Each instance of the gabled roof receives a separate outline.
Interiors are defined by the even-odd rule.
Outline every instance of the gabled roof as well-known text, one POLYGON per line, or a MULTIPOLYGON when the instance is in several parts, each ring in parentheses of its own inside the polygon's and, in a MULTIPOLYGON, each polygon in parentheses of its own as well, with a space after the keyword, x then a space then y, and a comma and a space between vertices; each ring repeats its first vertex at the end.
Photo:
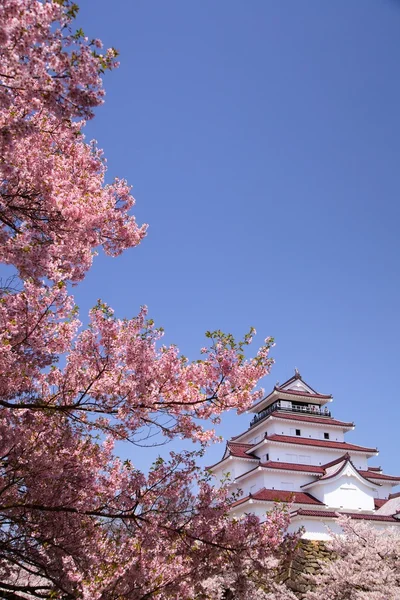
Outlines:
POLYGON ((251 449, 253 445, 249 444, 244 444, 236 443, 228 441, 226 445, 225 451, 222 459, 216 463, 205 468, 209 470, 224 462, 227 459, 232 456, 233 457, 238 458, 255 461, 259 461, 259 459, 251 454, 252 453, 247 454, 246 452, 251 449))
POLYGON ((359 513, 351 513, 340 511, 331 511, 321 510, 303 509, 301 508, 291 513, 291 518, 294 518, 298 516, 305 516, 325 518, 331 518, 335 519, 342 515, 358 520, 379 521, 400 524, 400 521, 396 518, 392 516, 386 515, 382 515, 377 513, 373 514, 359 513))
POLYGON ((295 369, 295 374, 285 382, 279 385, 279 383, 276 384, 275 389, 279 389, 283 390, 290 389, 300 390, 310 393, 318 394, 319 393, 303 380, 301 375, 297 369, 295 369))
POLYGON ((286 389, 279 386, 274 386, 274 390, 275 390, 284 394, 293 395, 303 396, 309 398, 330 399, 333 397, 330 395, 328 395, 304 391, 292 389, 286 389))
POLYGON ((253 446, 252 444, 243 444, 231 442, 229 441, 227 444, 227 450, 229 450, 229 454, 235 457, 248 459, 252 458, 258 460, 258 457, 252 456, 250 451, 253 446))
MULTIPOLYGON (((322 440, 310 438, 303 438, 299 436, 290 436, 275 434, 270 435, 266 435, 265 440, 272 442, 277 442, 281 443, 324 448, 328 448, 356 452, 361 452, 365 454, 370 454, 374 455, 378 453, 377 448, 369 448, 347 443, 348 442, 338 442, 330 440, 322 440)), ((253 451, 261 443, 257 443, 251 447, 253 451)))
MULTIPOLYGON (((382 473, 380 467, 370 467, 368 470, 356 469, 362 476, 370 480, 389 481, 394 481, 392 482, 400 481, 400 477, 387 475, 382 473)), ((323 465, 322 466, 325 470, 331 467, 340 463, 347 458, 350 459, 350 455, 347 451, 347 453, 335 460, 330 462, 323 465)))
POLYGON ((310 494, 302 492, 293 492, 285 490, 275 490, 263 488, 255 493, 240 499, 232 504, 231 506, 236 506, 252 500, 264 502, 281 502, 299 504, 308 504, 322 506, 326 506, 310 494))
POLYGON ((352 462, 349 455, 347 453, 340 462, 336 462, 325 468, 325 473, 317 479, 301 486, 304 489, 312 487, 324 485, 325 482, 334 478, 340 477, 344 473, 351 474, 369 487, 374 488, 376 484, 372 482, 361 474, 356 468, 352 462))
POLYGON ((330 401, 332 399, 332 395, 321 394, 317 392, 303 380, 296 368, 295 375, 280 385, 279 384, 275 385, 271 393, 255 404, 250 410, 252 412, 257 412, 255 409, 265 404, 269 404, 268 400, 272 397, 281 394, 300 396, 310 399, 330 401))

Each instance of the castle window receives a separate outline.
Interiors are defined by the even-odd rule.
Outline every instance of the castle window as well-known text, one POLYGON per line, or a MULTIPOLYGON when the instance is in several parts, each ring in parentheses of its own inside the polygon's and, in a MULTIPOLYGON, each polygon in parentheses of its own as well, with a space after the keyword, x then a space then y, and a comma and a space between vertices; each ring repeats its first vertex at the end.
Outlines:
POLYGON ((324 435, 324 439, 328 440, 330 436, 329 437, 329 433, 325 432, 324 435))
POLYGON ((300 429, 296 429, 295 432, 296 436, 301 436, 301 431, 300 429))

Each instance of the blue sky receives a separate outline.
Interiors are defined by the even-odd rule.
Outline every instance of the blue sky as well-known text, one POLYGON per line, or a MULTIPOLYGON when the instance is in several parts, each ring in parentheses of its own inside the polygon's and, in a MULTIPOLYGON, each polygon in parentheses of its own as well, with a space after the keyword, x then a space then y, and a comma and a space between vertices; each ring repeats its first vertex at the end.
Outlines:
MULTIPOLYGON (((399 298, 400 2, 393 0, 278 1, 266 0, 173 1, 169 2, 82 0, 78 23, 89 37, 98 37, 121 50, 121 69, 106 77, 106 102, 87 129, 87 137, 95 137, 107 155, 110 177, 125 176, 133 186, 138 221, 150 223, 149 235, 140 247, 113 261, 100 255, 84 283, 74 293, 84 314, 99 296, 111 304, 119 317, 135 316, 141 304, 147 304, 152 318, 166 330, 165 342, 175 342, 186 356, 197 358, 205 330, 219 328, 239 336, 255 325, 260 343, 268 334, 276 337, 275 366, 263 385, 268 390, 291 376, 295 366, 316 390, 334 395, 333 415, 356 423, 356 431, 348 435, 348 442, 379 446, 380 458, 374 462, 393 474, 399 474, 399 298)), ((228 438, 245 428, 250 417, 231 414, 225 418, 220 433, 228 438)), ((205 463, 216 462, 224 448, 211 448, 205 463)), ((133 455, 134 463, 145 464, 139 456, 133 455)))

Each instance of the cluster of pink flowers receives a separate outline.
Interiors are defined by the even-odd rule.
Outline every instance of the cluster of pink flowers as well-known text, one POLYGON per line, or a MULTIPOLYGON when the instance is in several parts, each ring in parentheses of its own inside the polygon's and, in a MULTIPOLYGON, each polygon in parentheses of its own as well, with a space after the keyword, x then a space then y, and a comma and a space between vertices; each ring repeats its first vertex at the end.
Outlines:
POLYGON ((252 330, 241 344, 219 331, 208 333, 209 346, 201 350, 201 361, 191 362, 181 356, 177 348, 160 346, 161 333, 147 317, 145 308, 133 320, 117 320, 108 306, 100 301, 91 312, 89 326, 82 330, 68 284, 83 279, 99 246, 113 256, 141 242, 147 226, 138 226, 129 211, 135 203, 125 180, 104 185, 106 166, 100 150, 81 135, 86 120, 93 116, 93 108, 103 101, 101 73, 116 66, 116 50, 100 53, 101 43, 71 30, 77 6, 68 0, 4 0, 0 7, 0 260, 16 268, 17 279, 0 289, 0 593, 16 599, 28 592, 40 598, 126 599, 220 597, 229 586, 239 598, 261 598, 260 594, 281 593, 274 583, 278 554, 282 551, 288 519, 287 511, 277 511, 262 525, 255 516, 232 522, 228 516, 230 501, 225 487, 216 491, 195 465, 196 454, 173 454, 168 461, 158 460, 147 475, 112 454, 115 441, 128 440, 134 445, 150 430, 170 438, 192 439, 204 447, 215 435, 204 423, 217 423, 221 413, 228 409, 246 410, 260 395, 257 383, 270 370, 269 338, 253 359, 245 359, 244 348, 251 342, 252 330))
POLYGON ((318 575, 310 578, 315 588, 307 594, 306 600, 400 600, 400 535, 394 528, 380 529, 360 521, 355 521, 342 516, 339 521, 344 535, 332 534, 332 539, 328 545, 335 555, 337 559, 322 563, 322 572, 318 575))

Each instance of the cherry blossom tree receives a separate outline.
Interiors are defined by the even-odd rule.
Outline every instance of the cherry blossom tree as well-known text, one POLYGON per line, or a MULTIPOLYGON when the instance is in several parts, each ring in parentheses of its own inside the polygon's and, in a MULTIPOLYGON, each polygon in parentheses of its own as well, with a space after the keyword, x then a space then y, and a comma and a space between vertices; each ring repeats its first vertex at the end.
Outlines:
POLYGON ((236 522, 227 516, 231 500, 224 485, 216 491, 194 461, 215 435, 208 427, 227 409, 244 410, 262 395, 256 385, 270 371, 269 338, 252 359, 245 358, 245 348, 251 341, 253 330, 240 343, 219 331, 207 333, 209 345, 201 350, 201 360, 190 362, 174 347, 161 345, 162 333, 147 316, 145 307, 131 320, 118 320, 109 306, 100 300, 90 313, 89 327, 82 329, 69 285, 82 281, 99 247, 112 256, 140 243, 146 233, 146 226, 138 226, 130 211, 135 202, 124 179, 105 185, 106 163, 95 143, 87 143, 82 132, 95 107, 103 103, 102 73, 117 66, 115 50, 102 51, 100 40, 89 40, 81 30, 72 31, 78 7, 68 0, 3 0, 0 6, 0 259, 15 269, 16 276, 0 289, 0 597, 16 600, 27 597, 55 599, 143 600, 149 598, 220 598, 229 586, 238 598, 278 598, 283 592, 274 582, 280 552, 284 551, 288 511, 275 510, 262 525, 253 515, 236 522), (173 454, 168 460, 158 459, 147 475, 135 467, 135 447, 151 443, 155 435, 170 439, 187 439, 198 443, 199 451, 173 454), (115 442, 131 443, 133 460, 122 462, 113 451, 115 442))
POLYGON ((322 572, 318 575, 311 578, 316 588, 306 594, 306 600, 400 600, 400 535, 396 528, 379 529, 361 521, 356 521, 342 516, 338 521, 343 531, 344 535, 333 534, 328 546, 338 558, 334 560, 322 563, 322 572))

